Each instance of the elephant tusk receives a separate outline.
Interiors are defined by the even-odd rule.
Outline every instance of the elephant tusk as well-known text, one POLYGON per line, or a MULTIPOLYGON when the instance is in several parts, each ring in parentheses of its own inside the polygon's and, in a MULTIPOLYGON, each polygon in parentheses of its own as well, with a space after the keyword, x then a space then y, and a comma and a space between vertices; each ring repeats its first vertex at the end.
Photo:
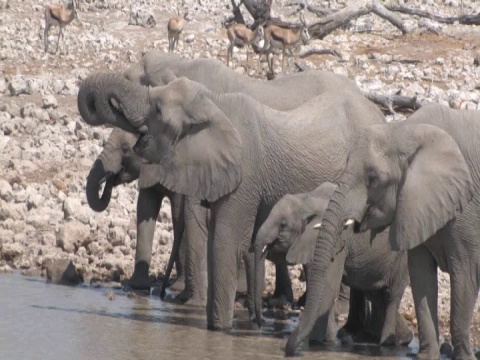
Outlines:
POLYGON ((344 228, 349 226, 353 224, 354 224, 355 220, 353 219, 348 219, 344 222, 343 226, 344 228))
POLYGON ((313 229, 317 229, 316 230, 321 228, 322 223, 321 222, 316 224, 313 226, 313 229))
POLYGON ((148 127, 146 125, 142 125, 139 129, 138 127, 138 132, 143 135, 147 134, 148 132, 148 127))
POLYGON ((262 251, 262 256, 264 256, 266 254, 268 245, 265 245, 262 251))
POLYGON ((107 180, 107 176, 105 176, 99 180, 99 185, 100 185, 106 182, 107 180))

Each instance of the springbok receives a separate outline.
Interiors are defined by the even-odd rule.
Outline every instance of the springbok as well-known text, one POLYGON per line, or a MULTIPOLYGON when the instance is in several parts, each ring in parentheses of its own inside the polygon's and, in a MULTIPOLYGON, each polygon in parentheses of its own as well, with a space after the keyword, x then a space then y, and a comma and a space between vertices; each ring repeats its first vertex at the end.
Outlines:
POLYGON ((284 28, 274 24, 267 26, 264 30, 264 46, 261 52, 267 54, 267 60, 270 72, 273 72, 273 54, 275 48, 282 48, 282 73, 284 69, 285 54, 288 49, 290 53, 295 46, 301 42, 306 46, 310 40, 310 36, 306 22, 303 14, 300 15, 301 27, 298 29, 284 28))
POLYGON ((178 42, 179 37, 183 29, 186 22, 186 18, 188 15, 188 9, 186 9, 183 18, 178 10, 178 15, 175 15, 170 18, 167 25, 168 34, 169 48, 168 52, 173 52, 178 42))
POLYGON ((44 39, 44 48, 46 53, 48 50, 48 32, 52 26, 58 26, 59 28, 58 39, 57 37, 56 53, 58 49, 60 37, 61 35, 63 40, 63 28, 74 20, 77 15, 75 4, 75 0, 73 0, 67 5, 66 9, 63 5, 46 5, 44 11, 45 18, 44 39))
POLYGON ((243 24, 235 24, 230 25, 227 29, 227 33, 229 41, 229 46, 227 50, 227 66, 229 66, 230 60, 233 56, 233 48, 238 46, 238 48, 242 47, 246 48, 246 65, 248 68, 249 58, 249 47, 258 40, 263 39, 264 35, 264 31, 262 26, 260 25, 253 31, 243 24))

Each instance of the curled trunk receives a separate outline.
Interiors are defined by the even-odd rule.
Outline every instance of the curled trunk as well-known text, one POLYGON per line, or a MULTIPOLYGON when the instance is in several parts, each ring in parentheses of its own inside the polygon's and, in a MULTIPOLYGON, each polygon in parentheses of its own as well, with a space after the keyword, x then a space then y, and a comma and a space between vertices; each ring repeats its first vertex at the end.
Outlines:
POLYGON ((104 168, 103 162, 100 160, 96 160, 87 178, 86 190, 86 194, 88 203, 92 210, 99 212, 103 211, 108 207, 111 197, 112 190, 114 185, 114 177, 107 173, 104 168), (100 197, 100 190, 104 179, 106 180, 103 192, 100 197))
POLYGON ((143 120, 148 110, 148 88, 144 86, 131 82, 119 74, 109 73, 98 73, 90 76, 84 80, 80 87, 77 100, 78 109, 83 120, 90 125, 97 126, 105 124, 109 124, 123 129, 129 132, 138 133, 140 128, 143 124, 143 120))
POLYGON ((339 186, 337 190, 332 197, 324 216, 315 247, 313 262, 309 266, 309 272, 307 280, 307 298, 305 307, 298 325, 289 338, 286 347, 286 356, 294 356, 298 347, 303 340, 307 338, 314 326, 316 321, 321 314, 318 314, 321 301, 325 286, 325 275, 330 264, 335 260, 335 256, 339 248, 340 235, 343 228, 343 222, 345 218, 344 211, 347 200, 343 191, 343 187, 339 186))

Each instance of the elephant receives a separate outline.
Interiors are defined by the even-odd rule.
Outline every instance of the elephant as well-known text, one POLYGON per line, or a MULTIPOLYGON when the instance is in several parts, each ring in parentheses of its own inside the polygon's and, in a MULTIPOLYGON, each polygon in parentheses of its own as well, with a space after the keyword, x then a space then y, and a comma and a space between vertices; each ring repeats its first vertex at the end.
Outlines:
MULTIPOLYGON (((353 234, 353 228, 342 231, 342 241, 346 245, 336 258, 344 260, 343 282, 351 288, 365 293, 367 298, 374 303, 373 308, 378 310, 377 318, 379 322, 380 334, 376 336, 381 345, 408 344, 414 338, 404 318, 397 312, 405 289, 409 281, 408 277, 407 252, 391 252, 389 244, 387 231, 380 232, 373 240, 370 233, 353 234)), ((270 251, 286 254, 286 261, 290 264, 303 264, 308 266, 312 259, 318 230, 331 197, 337 188, 336 184, 325 182, 309 193, 288 194, 281 198, 272 209, 268 217, 259 229, 255 243, 255 300, 256 318, 261 327, 261 293, 263 288, 264 268, 260 265, 264 256, 270 251)), ((358 332, 362 326, 349 318, 345 327, 346 332, 358 332)), ((336 297, 336 292, 327 292, 321 300, 333 305, 336 297)), ((333 332, 325 331, 327 324, 323 324, 324 328, 320 330, 322 334, 333 332)), ((337 290, 340 284, 330 284, 337 290)), ((332 308, 330 314, 334 313, 332 308)))
MULTIPOLYGON (((167 84, 178 76, 185 76, 190 79, 201 83, 213 92, 242 92, 249 94, 262 103, 279 110, 287 110, 295 108, 310 98, 334 88, 339 89, 343 86, 348 87, 352 86, 350 80, 342 78, 325 71, 313 71, 285 76, 272 82, 268 82, 251 79, 232 70, 216 59, 203 59, 187 60, 177 55, 166 53, 157 50, 153 50, 145 54, 141 60, 123 72, 124 77, 136 83, 148 86, 158 86, 167 84), (216 76, 211 76, 212 72, 216 76)), ((284 298, 290 301, 294 300, 286 264, 281 263, 275 263, 277 277, 276 282, 274 298, 284 298)), ((253 259, 246 259, 247 264, 253 264, 253 259)), ((147 186, 154 185, 152 181, 147 181, 147 186)), ((148 266, 145 271, 148 275, 148 266)), ((147 246, 145 253, 149 252, 147 246)), ((147 243, 151 245, 151 240, 147 243)))
MULTIPOLYGON (((167 197, 171 201, 174 242, 172 253, 167 268, 165 285, 168 280, 175 260, 177 260, 177 273, 184 273, 181 265, 185 266, 185 287, 179 298, 193 304, 203 304, 206 300, 206 281, 204 273, 206 273, 206 263, 202 268, 200 259, 206 257, 206 210, 198 204, 192 204, 193 200, 185 199, 184 195, 174 193, 149 178, 156 173, 144 169, 144 175, 153 185, 139 190, 137 202, 137 238, 134 273, 128 284, 134 289, 150 289, 149 269, 151 260, 153 236, 157 219, 163 199, 167 197), (196 235, 181 241, 188 233, 196 235), (183 259, 179 263, 177 255, 183 259), (184 250, 180 251, 181 244, 184 250)), ((103 211, 108 207, 113 187, 138 180, 142 166, 154 166, 143 164, 143 159, 134 153, 133 148, 137 140, 137 136, 117 128, 112 130, 109 138, 104 148, 95 161, 87 177, 86 189, 87 201, 92 209, 99 212, 103 211), (103 181, 105 185, 101 196, 100 189, 103 181)), ((164 298, 165 291, 164 285, 160 296, 164 298)))
POLYGON ((339 186, 331 198, 320 229, 315 247, 308 287, 306 306, 298 325, 289 338, 286 349, 287 355, 293 355, 298 345, 309 333, 314 324, 314 319, 322 314, 318 307, 320 295, 325 287, 324 272, 332 266, 331 254, 338 245, 338 236, 346 220, 354 223, 354 232, 377 231, 389 227, 389 243, 393 251, 407 251, 409 273, 419 332, 419 352, 417 357, 421 359, 438 359, 440 355, 438 320, 438 295, 437 268, 449 273, 451 284, 450 330, 455 359, 475 359, 470 346, 470 326, 479 288, 480 270, 480 149, 478 142, 480 131, 480 112, 455 110, 440 105, 432 104, 423 107, 401 123, 368 126, 359 130, 352 140, 353 146, 348 152, 348 161, 344 175, 338 181, 339 186))
POLYGON ((201 84, 183 77, 171 81, 168 85, 148 88, 136 84, 117 74, 97 73, 86 78, 80 87, 77 104, 83 121, 94 126, 109 124, 140 135, 134 150, 147 161, 155 164, 161 184, 171 191, 200 199, 210 205, 211 216, 207 254, 208 280, 207 307, 207 326, 213 330, 228 329, 232 326, 236 270, 239 259, 249 249, 258 229, 275 203, 285 194, 312 191, 320 182, 337 180, 344 171, 348 151, 338 152, 338 148, 349 148, 350 141, 359 126, 386 122, 380 110, 364 96, 352 81, 340 75, 328 74, 331 79, 330 89, 290 111, 275 110, 242 93, 214 93, 201 84))

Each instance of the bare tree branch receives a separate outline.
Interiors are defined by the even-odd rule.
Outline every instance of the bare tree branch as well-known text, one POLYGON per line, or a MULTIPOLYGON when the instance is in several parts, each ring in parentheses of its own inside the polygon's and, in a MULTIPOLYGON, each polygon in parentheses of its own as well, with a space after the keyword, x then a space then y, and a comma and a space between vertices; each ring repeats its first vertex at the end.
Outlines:
POLYGON ((416 97, 409 97, 396 94, 384 95, 376 93, 368 92, 364 92, 364 95, 372 101, 381 107, 383 111, 387 110, 393 115, 397 114, 397 112, 412 112, 418 109, 424 105, 424 103, 418 101, 416 97))
POLYGON ((480 14, 472 15, 465 15, 449 17, 443 17, 438 15, 432 14, 426 11, 417 9, 413 9, 398 5, 385 5, 386 8, 391 11, 396 12, 427 18, 444 24, 452 24, 456 22, 460 24, 467 25, 480 25, 480 14))
POLYGON ((297 55, 301 58, 305 58, 312 55, 326 55, 324 54, 336 56, 341 59, 343 58, 341 54, 337 51, 333 49, 323 49, 313 48, 299 54, 297 55))
POLYGON ((378 0, 360 0, 354 2, 343 8, 326 16, 313 24, 309 25, 309 32, 313 38, 323 39, 326 36, 338 28, 346 26, 349 22, 359 17, 373 12, 375 14, 383 18, 391 23, 400 30, 404 34, 408 32, 400 17, 390 11, 378 0))

